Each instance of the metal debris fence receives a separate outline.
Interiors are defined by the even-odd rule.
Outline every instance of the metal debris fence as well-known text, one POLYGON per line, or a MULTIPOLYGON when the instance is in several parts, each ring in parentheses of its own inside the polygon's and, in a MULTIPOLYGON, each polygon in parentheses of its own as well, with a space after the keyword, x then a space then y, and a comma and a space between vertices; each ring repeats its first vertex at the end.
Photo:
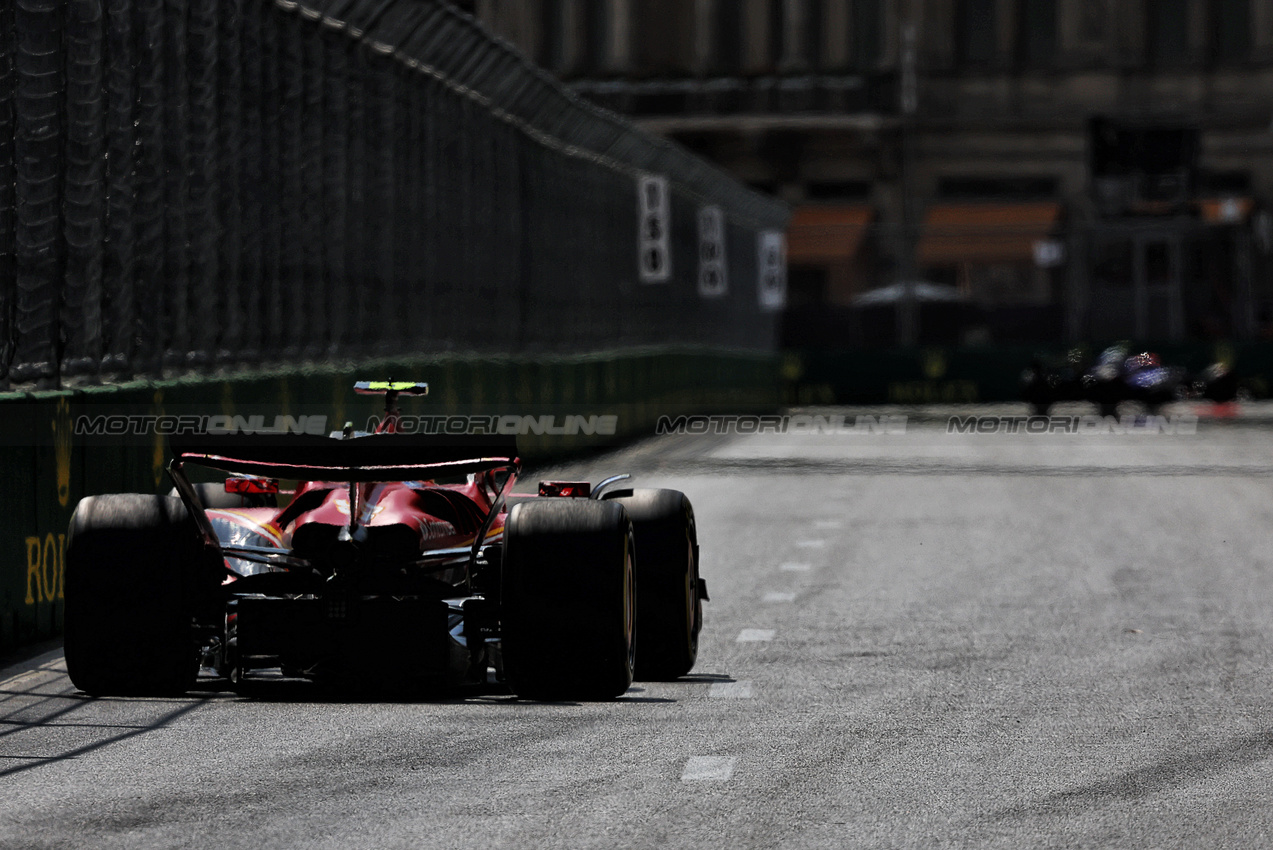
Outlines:
POLYGON ((579 99, 473 21, 439 0, 8 0, 0 5, 0 389, 192 373, 269 364, 446 351, 551 353, 687 343, 752 349, 773 347, 775 318, 758 301, 758 235, 785 226, 788 210, 684 152, 579 99), (638 276, 638 179, 643 172, 665 175, 670 189, 670 282, 643 285, 638 276), (708 204, 723 208, 728 288, 715 298, 699 295, 697 211, 708 204))

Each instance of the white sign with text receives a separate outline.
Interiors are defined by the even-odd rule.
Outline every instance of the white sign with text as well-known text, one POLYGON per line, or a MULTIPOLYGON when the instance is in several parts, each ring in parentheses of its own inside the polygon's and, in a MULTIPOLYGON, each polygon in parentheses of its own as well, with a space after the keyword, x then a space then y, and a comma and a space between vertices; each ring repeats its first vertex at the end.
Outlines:
POLYGON ((786 272, 786 248, 784 231, 768 230, 758 233, 758 286, 759 302, 762 309, 773 311, 780 310, 785 306, 787 285, 786 272))
POLYGON ((643 174, 638 177, 638 218, 639 278, 642 283, 662 283, 670 280, 671 271, 669 230, 670 226, 670 201, 667 177, 661 175, 643 174))
POLYGON ((699 256, 698 291, 700 297, 709 298, 722 297, 727 291, 726 248, 726 225, 722 208, 713 204, 700 208, 698 218, 699 256))

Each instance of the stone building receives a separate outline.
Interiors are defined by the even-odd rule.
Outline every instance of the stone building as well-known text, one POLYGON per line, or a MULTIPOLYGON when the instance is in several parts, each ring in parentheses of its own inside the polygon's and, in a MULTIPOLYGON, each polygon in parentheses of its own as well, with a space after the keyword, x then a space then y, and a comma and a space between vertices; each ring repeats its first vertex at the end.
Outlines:
MULTIPOLYGON (((1247 339, 1273 333, 1273 218, 1266 210, 1273 187, 1273 0, 478 0, 466 5, 480 18, 582 94, 710 158, 734 175, 791 203, 789 310, 835 317, 865 292, 905 279, 949 285, 951 297, 976 307, 977 320, 948 331, 965 342, 1129 338, 1146 340, 1247 339)), ((853 342, 871 330, 835 319, 830 330, 853 342)))

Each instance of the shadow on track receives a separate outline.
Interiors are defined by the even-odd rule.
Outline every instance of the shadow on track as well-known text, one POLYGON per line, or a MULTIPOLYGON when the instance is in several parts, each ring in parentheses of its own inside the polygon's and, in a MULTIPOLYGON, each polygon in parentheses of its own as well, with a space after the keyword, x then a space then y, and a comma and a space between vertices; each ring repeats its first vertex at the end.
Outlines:
POLYGON ((73 704, 58 709, 44 716, 22 721, 8 720, 0 721, 14 726, 0 734, 8 735, 57 727, 72 727, 82 729, 123 730, 95 741, 58 752, 45 755, 13 754, 0 754, 0 760, 22 762, 9 767, 0 767, 0 778, 28 771, 49 764, 82 756, 89 753, 159 729, 201 706, 203 701, 198 699, 177 706, 144 724, 58 723, 51 721, 109 700, 76 693, 69 693, 54 699, 71 700, 73 704))
MULTIPOLYGON (((203 693, 209 698, 223 697, 248 702, 280 703, 371 704, 429 704, 436 705, 486 703, 496 705, 577 705, 592 704, 568 700, 538 700, 521 698, 511 692, 505 683, 498 681, 492 672, 486 683, 444 687, 400 687, 361 683, 324 683, 301 679, 266 678, 253 680, 234 686, 227 680, 219 678, 201 678, 191 693, 203 693)), ((613 700, 600 700, 596 704, 618 703, 623 704, 667 704, 679 702, 676 698, 665 696, 647 696, 643 683, 635 683, 625 694, 613 700)), ((697 685, 735 682, 731 676, 720 674, 693 674, 660 685, 697 685)))

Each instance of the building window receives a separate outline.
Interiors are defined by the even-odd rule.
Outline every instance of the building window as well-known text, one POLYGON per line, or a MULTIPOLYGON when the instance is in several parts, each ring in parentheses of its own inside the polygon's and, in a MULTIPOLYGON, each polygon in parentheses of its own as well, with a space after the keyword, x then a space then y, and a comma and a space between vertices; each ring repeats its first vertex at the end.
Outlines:
POLYGON ((809 67, 815 69, 821 68, 823 61, 824 7, 823 0, 806 0, 805 5, 804 35, 803 42, 804 57, 809 67))
POLYGON ((1188 38, 1188 0, 1154 0, 1146 5, 1147 16, 1146 37, 1149 63, 1154 67, 1170 67, 1184 65, 1188 60, 1189 47, 1188 38))
POLYGON ((957 34, 958 58, 962 65, 981 66, 992 64, 996 56, 996 33, 997 29, 996 0, 960 0, 958 7, 957 34))
POLYGON ((1214 58, 1220 62, 1240 62, 1248 59, 1251 48, 1251 0, 1213 0, 1211 12, 1214 58))
POLYGON ((826 267, 795 265, 788 270, 788 307, 823 307, 828 303, 829 271, 826 267))
POLYGON ((744 34, 742 24, 742 4, 736 0, 718 0, 715 4, 714 33, 714 54, 716 66, 719 72, 726 74, 737 74, 741 72, 743 64, 743 56, 744 34))
POLYGON ((1026 68, 1050 68, 1054 63, 1057 41, 1057 7, 1056 0, 1019 0, 1018 9, 1018 49, 1020 64, 1026 68))
POLYGON ((1248 195, 1252 193, 1252 179, 1250 171, 1208 171, 1199 173, 1197 191, 1201 195, 1221 196, 1248 195))
POLYGON ((822 202, 849 203, 862 203, 870 200, 872 192, 872 182, 865 180, 847 181, 818 181, 806 183, 806 198, 811 201, 822 202))
POLYGON ((1080 40, 1086 43, 1102 43, 1105 37, 1106 21, 1106 11, 1105 0, 1081 0, 1079 7, 1078 32, 1080 40))
POLYGON ((630 0, 629 6, 632 26, 632 46, 638 58, 636 63, 638 74, 666 75, 679 76, 690 72, 695 68, 697 56, 694 47, 694 5, 680 0, 630 0))
POLYGON ((560 69, 564 62, 564 26, 562 0, 541 0, 540 13, 540 36, 539 65, 552 70, 560 69))
POLYGON ((786 5, 785 0, 769 0, 768 7, 768 39, 769 55, 772 65, 776 68, 781 66, 785 57, 786 23, 786 5))
POLYGON ((940 178, 938 182, 938 197, 950 200, 972 201, 999 200, 1033 201, 1056 198, 1059 192, 1060 182, 1055 177, 1031 175, 1010 177, 994 176, 965 176, 940 178))
POLYGON ((864 71, 877 68, 882 54, 883 28, 882 0, 852 0, 850 26, 851 30, 849 43, 852 47, 852 64, 864 71))
POLYGON ((584 47, 583 65, 585 70, 597 72, 606 70, 609 66, 610 48, 609 3, 583 3, 584 47))

